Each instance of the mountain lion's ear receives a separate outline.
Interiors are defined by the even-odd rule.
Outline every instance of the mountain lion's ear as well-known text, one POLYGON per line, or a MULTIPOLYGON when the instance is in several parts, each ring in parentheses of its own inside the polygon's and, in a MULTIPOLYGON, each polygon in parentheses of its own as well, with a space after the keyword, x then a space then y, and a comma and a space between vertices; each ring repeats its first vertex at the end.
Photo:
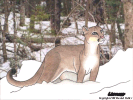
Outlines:
POLYGON ((84 26, 82 27, 83 37, 85 35, 85 31, 88 31, 88 27, 84 26))
POLYGON ((96 26, 99 26, 100 28, 101 23, 99 21, 96 26))
POLYGON ((96 26, 101 26, 99 24, 101 23, 98 22, 96 26))

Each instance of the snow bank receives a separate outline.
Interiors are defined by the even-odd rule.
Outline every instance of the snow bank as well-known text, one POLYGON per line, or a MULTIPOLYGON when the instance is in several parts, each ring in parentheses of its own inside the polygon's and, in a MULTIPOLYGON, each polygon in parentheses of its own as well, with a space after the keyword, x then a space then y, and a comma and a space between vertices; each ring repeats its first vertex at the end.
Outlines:
POLYGON ((100 66, 99 73, 97 79, 97 81, 107 84, 109 84, 121 82, 129 80, 132 78, 132 73, 133 69, 132 71, 133 63, 133 49, 129 49, 125 51, 119 50, 116 54, 110 61, 110 62, 102 66, 100 66))
MULTIPOLYGON (((23 89, 19 91, 14 93, 10 93, 10 92, 19 90, 20 89, 11 85, 7 82, 6 78, 2 79, 0 83, 1 89, 1 95, 0 93, 1 99, 95 99, 95 100, 100 98, 98 97, 107 97, 108 92, 122 92, 126 93, 125 97, 132 97, 133 95, 132 88, 133 82, 132 84, 133 68, 132 70, 133 62, 133 49, 129 49, 126 51, 119 50, 112 60, 108 63, 102 66, 100 66, 99 73, 96 82, 86 82, 82 84, 81 83, 77 83, 70 81, 66 80, 61 82, 62 83, 54 84, 50 83, 48 84, 44 82, 42 83, 44 84, 35 84, 37 85, 21 88, 23 89), (106 88, 101 91, 97 93, 94 92, 96 92, 100 90, 105 87, 109 87, 111 88, 106 88), (94 93, 94 94, 90 94, 90 93, 94 93)), ((26 80, 32 77, 38 69, 41 64, 42 63, 35 61, 31 60, 29 61, 24 61, 23 64, 21 71, 15 79, 23 81, 24 80, 26 80)))

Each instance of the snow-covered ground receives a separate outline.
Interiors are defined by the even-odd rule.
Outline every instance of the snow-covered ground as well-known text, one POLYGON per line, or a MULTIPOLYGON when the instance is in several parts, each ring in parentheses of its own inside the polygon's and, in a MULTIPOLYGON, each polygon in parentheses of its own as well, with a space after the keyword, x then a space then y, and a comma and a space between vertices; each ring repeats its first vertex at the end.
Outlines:
MULTIPOLYGON (((62 83, 55 84, 51 83, 47 84, 48 83, 43 82, 43 84, 38 84, 31 86, 22 88, 20 91, 18 91, 20 89, 11 85, 7 82, 6 78, 3 78, 0 82, 0 86, 1 90, 0 97, 2 100, 5 99, 90 99, 88 100, 92 99, 96 100, 100 98, 98 97, 109 97, 106 95, 110 92, 119 93, 126 93, 124 97, 124 98, 128 97, 132 97, 132 99, 129 100, 132 100, 133 98, 133 53, 133 48, 125 51, 119 50, 112 60, 111 61, 104 65, 100 67, 98 75, 96 82, 92 82, 78 83, 66 80, 61 82, 62 83), (14 92, 13 91, 17 91, 19 92, 14 92), (9 92, 13 92, 12 94, 9 92)), ((22 69, 21 70, 17 77, 13 77, 17 80, 21 81, 26 80, 32 77, 38 69, 40 67, 41 63, 36 61, 30 60, 31 61, 26 60, 28 61, 23 61, 22 69)), ((119 96, 118 96, 119 98, 121 97, 119 96)))
POLYGON ((6 76, 7 72, 11 69, 10 66, 10 62, 5 62, 5 64, 4 62, 0 68, 0 78, 2 78, 6 76))

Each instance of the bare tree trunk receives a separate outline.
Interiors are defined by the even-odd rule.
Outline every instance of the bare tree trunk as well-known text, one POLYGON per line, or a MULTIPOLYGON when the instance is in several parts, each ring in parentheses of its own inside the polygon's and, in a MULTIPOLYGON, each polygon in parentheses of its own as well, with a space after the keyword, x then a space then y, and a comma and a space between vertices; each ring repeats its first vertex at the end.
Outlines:
MULTIPOLYGON (((0 21, 0 34, 2 34, 1 22, 1 18, 0 21)), ((0 12, 0 14, 1 14, 1 13, 0 12)))
POLYGON ((63 11, 65 15, 68 15, 70 13, 71 9, 71 0, 62 0, 63 2, 63 11))
POLYGON ((119 37, 122 43, 122 47, 124 48, 125 47, 124 44, 125 46, 123 33, 121 30, 119 21, 117 21, 117 26, 119 34, 119 37))
POLYGON ((6 0, 4 2, 4 7, 5 11, 4 9, 5 16, 5 20, 4 31, 6 33, 8 33, 8 15, 9 17, 8 6, 9 2, 10 1, 6 0))
POLYGON ((85 26, 88 27, 88 19, 89 15, 88 17, 89 5, 89 0, 87 0, 86 8, 85 13, 85 26))
POLYGON ((13 17, 14 27, 14 57, 16 62, 16 54, 17 56, 16 51, 17 53, 16 46, 16 37, 17 35, 16 30, 16 26, 15 13, 15 9, 16 3, 17 2, 13 1, 13 15, 14 19, 13 17))
POLYGON ((34 10, 32 7, 34 6, 34 0, 29 0, 29 5, 28 3, 29 7, 29 16, 30 18, 33 13, 33 9, 34 10))
POLYGON ((29 6, 29 0, 27 0, 25 3, 25 13, 28 18, 30 18, 30 6, 29 8, 30 4, 29 6))
POLYGON ((27 3, 28 1, 29 9, 28 7, 29 11, 29 17, 32 17, 30 16, 34 14, 34 12, 35 8, 36 10, 36 0, 28 0, 27 3))
POLYGON ((3 34, 2 38, 3 36, 3 41, 2 48, 3 52, 4 62, 8 61, 7 60, 7 56, 6 47, 6 36, 5 36, 7 32, 8 34, 8 14, 9 16, 8 11, 8 7, 7 3, 8 5, 8 0, 5 0, 4 3, 4 7, 5 19, 4 30, 3 34))
POLYGON ((88 19, 93 18, 88 14, 90 13, 87 13, 92 11, 92 5, 91 7, 92 1, 93 0, 87 0, 86 4, 85 17, 85 26, 88 26, 88 19))
POLYGON ((34 14, 31 18, 30 16, 30 29, 33 30, 34 30, 34 18, 35 20, 34 16, 34 14))
POLYGON ((60 28, 60 19, 61 5, 61 1, 59 0, 55 0, 55 26, 56 34, 59 32, 60 28))
POLYGON ((81 0, 81 2, 80 2, 83 7, 85 3, 85 0, 81 0))
POLYGON ((33 10, 35 10, 36 6, 35 1, 33 0, 34 1, 30 0, 29 4, 30 2, 30 29, 33 30, 34 30, 34 25, 35 15, 33 10))
POLYGON ((67 0, 67 13, 68 15, 71 11, 71 6, 72 2, 71 4, 72 0, 67 0))
MULTIPOLYGON (((106 25, 108 33, 109 33, 109 37, 111 33, 111 31, 109 29, 107 21, 107 15, 105 5, 105 0, 103 0, 103 4, 104 14, 104 21, 106 25)), ((111 54, 112 56, 111 51, 112 45, 110 40, 109 42, 109 61, 111 58, 111 54)))
POLYGON ((51 5, 50 6, 50 23, 51 29, 51 33, 55 34, 55 12, 54 14, 55 10, 55 1, 52 1, 50 0, 51 5))
MULTIPOLYGON (((66 16, 71 12, 71 8, 72 2, 71 1, 73 0, 62 0, 63 4, 62 12, 64 16, 66 16)), ((62 26, 65 27, 66 27, 70 25, 70 19, 68 17, 64 25, 62 26)))
MULTIPOLYGON (((46 8, 45 9, 46 13, 49 13, 50 11, 50 6, 51 0, 46 0, 46 8)), ((53 0, 52 2, 54 2, 53 0)))
POLYGON ((115 45, 115 22, 112 22, 111 27, 110 40, 111 44, 114 45, 115 45))
MULTIPOLYGON (((73 14, 73 19, 75 23, 75 27, 77 32, 75 33, 79 34, 77 20, 76 22, 75 14, 73 14)), ((75 6, 74 1, 74 0, 73 1, 73 10, 75 6)))
MULTIPOLYGON (((60 32, 60 19, 61 5, 61 0, 55 0, 55 33, 56 35, 61 33, 57 33, 60 32)), ((60 44, 60 39, 56 38, 55 42, 55 46, 59 46, 57 45, 60 44), (57 43, 57 41, 58 41, 58 42, 57 43)))
POLYGON ((79 34, 77 21, 76 22, 75 14, 73 17, 75 23, 76 33, 79 34))
MULTIPOLYGON (((15 13, 15 9, 16 3, 17 2, 13 1, 13 15, 14 19, 13 17, 14 27, 14 55, 15 65, 12 67, 15 68, 17 70, 18 69, 17 66, 17 56, 16 43, 16 35, 17 37, 16 30, 16 26, 15 13)), ((17 73, 14 75, 17 76, 17 73)))
POLYGON ((125 50, 129 48, 133 48, 133 4, 132 0, 123 0, 124 7, 124 11, 125 23, 125 35, 124 33, 125 37, 124 35, 125 39, 124 38, 125 41, 125 47, 124 48, 125 50))
POLYGON ((21 3, 20 10, 20 26, 26 25, 25 24, 25 0, 20 0, 20 5, 21 3))

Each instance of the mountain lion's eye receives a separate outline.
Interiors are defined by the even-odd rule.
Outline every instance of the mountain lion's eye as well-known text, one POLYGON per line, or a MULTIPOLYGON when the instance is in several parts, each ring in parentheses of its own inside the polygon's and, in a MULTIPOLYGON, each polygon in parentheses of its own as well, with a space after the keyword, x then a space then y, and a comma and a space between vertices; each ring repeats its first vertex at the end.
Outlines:
POLYGON ((98 35, 98 33, 96 32, 92 32, 92 35, 98 35))
POLYGON ((103 29, 99 31, 102 33, 103 31, 103 29))

